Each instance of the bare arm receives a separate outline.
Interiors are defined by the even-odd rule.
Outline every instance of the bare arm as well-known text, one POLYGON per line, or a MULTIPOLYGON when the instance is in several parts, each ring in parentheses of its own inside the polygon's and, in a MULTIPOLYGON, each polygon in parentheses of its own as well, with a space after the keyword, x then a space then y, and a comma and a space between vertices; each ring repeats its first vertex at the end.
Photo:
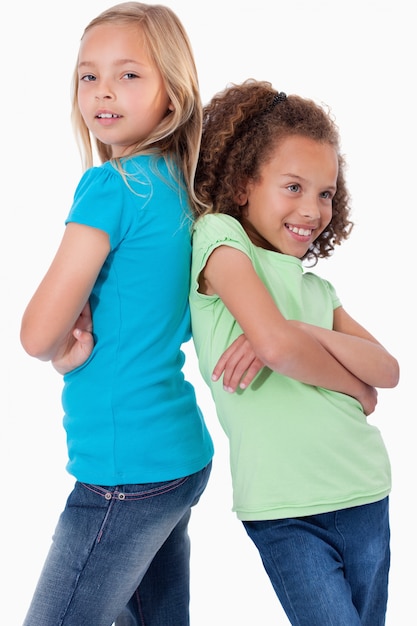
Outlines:
POLYGON ((371 391, 367 385, 345 367, 311 334, 285 319, 280 313, 268 291, 257 275, 249 259, 242 252, 226 246, 221 246, 212 253, 207 262, 201 281, 201 288, 206 293, 217 293, 238 322, 251 345, 257 358, 270 368, 276 371, 305 383, 345 393, 356 398, 363 404, 364 397, 368 398, 371 391))
POLYGON ((335 357, 347 369, 354 375, 365 383, 369 385, 381 388, 388 388, 395 387, 399 380, 399 366, 397 360, 365 329, 351 317, 341 306, 334 311, 334 320, 333 331, 319 327, 298 322, 292 322, 317 339, 325 349, 335 357))
POLYGON ((212 380, 216 381, 223 375, 223 386, 226 391, 231 392, 236 391, 237 387, 244 389, 248 386, 264 366, 264 364, 257 357, 251 345, 244 334, 241 334, 225 351, 221 356, 216 364, 212 374, 212 380))
MULTIPOLYGON (((353 374, 369 386, 384 388, 393 387, 398 384, 399 376, 399 365, 395 358, 367 331, 347 314, 344 308, 340 307, 335 310, 334 317, 334 329, 330 330, 293 320, 288 323, 297 326, 320 341, 323 346, 353 374)), ((243 389, 249 385, 264 365, 257 357, 247 338, 242 333, 224 352, 219 359, 213 371, 212 379, 216 381, 222 376, 224 387, 227 391, 234 392, 238 386, 243 389)))
POLYGON ((30 355, 43 360, 58 360, 71 349, 71 345, 74 340, 73 332, 77 322, 86 305, 93 286, 100 270, 110 250, 108 235, 103 231, 70 222, 66 227, 60 246, 50 267, 24 312, 21 327, 21 341, 24 348, 30 355))
POLYGON ((94 347, 93 328, 91 313, 89 302, 87 302, 69 335, 67 340, 51 361, 53 366, 59 373, 63 375, 82 365, 88 359, 92 352, 94 347))

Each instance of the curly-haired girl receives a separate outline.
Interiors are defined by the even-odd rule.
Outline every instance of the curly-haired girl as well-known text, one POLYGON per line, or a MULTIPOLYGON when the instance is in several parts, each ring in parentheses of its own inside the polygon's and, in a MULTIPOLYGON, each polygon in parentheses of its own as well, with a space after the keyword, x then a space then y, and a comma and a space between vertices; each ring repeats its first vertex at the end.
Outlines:
POLYGON ((332 284, 303 267, 303 261, 329 257, 335 247, 348 237, 352 226, 338 130, 329 112, 309 99, 276 92, 270 83, 248 80, 215 96, 204 110, 202 147, 196 176, 196 193, 206 208, 194 227, 190 302, 193 334, 202 375, 210 387, 221 423, 229 439, 234 510, 258 549, 272 585, 291 623, 300 626, 384 625, 390 555, 388 501, 391 484, 389 459, 379 430, 366 420, 378 402, 376 387, 395 387, 399 376, 398 363, 373 336, 346 313, 332 284), (257 357, 265 366, 251 384, 244 376, 241 391, 227 393, 233 386, 228 374, 223 377, 223 386, 216 382, 223 369, 215 366, 216 358, 243 330, 257 357))

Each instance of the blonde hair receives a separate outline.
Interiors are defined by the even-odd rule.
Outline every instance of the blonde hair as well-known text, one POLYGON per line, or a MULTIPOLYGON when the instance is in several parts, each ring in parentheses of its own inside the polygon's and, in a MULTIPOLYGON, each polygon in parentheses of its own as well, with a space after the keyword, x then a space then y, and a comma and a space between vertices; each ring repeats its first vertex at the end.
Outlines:
MULTIPOLYGON (((102 24, 137 25, 144 39, 148 54, 161 74, 170 100, 175 109, 157 125, 147 138, 137 143, 131 155, 155 153, 173 158, 183 174, 192 207, 195 213, 200 203, 194 193, 193 185, 200 144, 202 120, 202 106, 197 73, 191 45, 182 23, 170 8, 160 5, 153 5, 136 2, 124 2, 107 9, 91 21, 85 29, 83 35, 93 27, 102 24)), ((93 165, 92 136, 82 117, 78 104, 78 60, 77 60, 72 87, 72 122, 85 170, 93 165)), ((112 159, 111 148, 94 138, 96 149, 102 163, 112 159)))

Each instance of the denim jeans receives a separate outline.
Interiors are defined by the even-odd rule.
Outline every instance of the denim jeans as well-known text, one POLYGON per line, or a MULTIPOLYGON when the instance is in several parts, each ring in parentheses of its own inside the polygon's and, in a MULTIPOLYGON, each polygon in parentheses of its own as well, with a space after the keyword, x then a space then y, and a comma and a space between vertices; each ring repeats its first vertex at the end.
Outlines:
POLYGON ((277 595, 292 625, 301 626, 383 626, 385 622, 390 554, 390 539, 388 497, 376 503, 313 516, 266 521, 243 522, 246 530, 258 549, 266 571, 277 595))
POLYGON ((119 626, 189 626, 189 540, 187 528, 192 506, 196 504, 207 483, 211 468, 211 464, 198 473, 173 481, 112 487, 95 486, 77 482, 60 517, 47 558, 23 626, 111 626, 114 622, 119 626))

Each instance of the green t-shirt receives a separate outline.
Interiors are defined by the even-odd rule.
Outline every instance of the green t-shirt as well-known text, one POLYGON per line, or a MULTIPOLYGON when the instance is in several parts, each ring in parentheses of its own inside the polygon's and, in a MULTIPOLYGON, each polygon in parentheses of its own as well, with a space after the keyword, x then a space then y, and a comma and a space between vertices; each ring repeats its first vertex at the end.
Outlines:
POLYGON ((311 272, 305 272, 300 259, 259 248, 253 245, 238 221, 227 215, 216 214, 203 217, 195 224, 190 298, 193 336, 202 375, 211 390, 220 422, 229 440, 233 495, 233 509, 241 520, 262 520, 311 515, 374 502, 383 498, 390 492, 391 480, 389 459, 379 430, 368 422, 359 402, 348 395, 305 384, 264 368, 248 388, 231 394, 223 390, 221 381, 211 382, 212 370, 221 354, 242 331, 217 295, 209 296, 198 293, 198 277, 212 251, 222 244, 239 249, 250 258, 257 273, 269 290, 281 312, 288 319, 294 319, 331 329, 334 310, 340 303, 332 285, 311 272))

